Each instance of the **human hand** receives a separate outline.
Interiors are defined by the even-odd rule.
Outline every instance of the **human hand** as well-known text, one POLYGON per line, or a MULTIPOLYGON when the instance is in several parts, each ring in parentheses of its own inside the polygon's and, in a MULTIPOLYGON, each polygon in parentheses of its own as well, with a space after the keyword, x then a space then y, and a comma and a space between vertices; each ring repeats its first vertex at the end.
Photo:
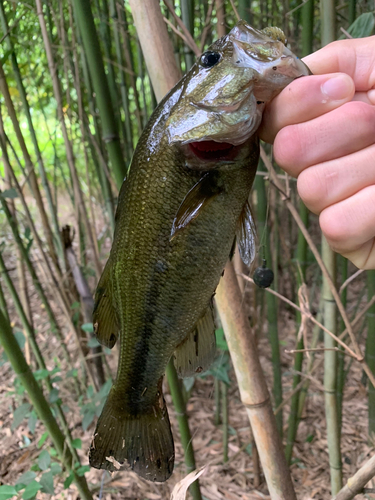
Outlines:
POLYGON ((260 131, 260 138, 274 144, 274 156, 278 164, 292 176, 298 177, 297 184, 298 192, 308 208, 319 216, 319 221, 322 231, 331 247, 349 259, 360 269, 375 269, 375 37, 338 41, 331 44, 304 59, 314 75, 297 79, 286 88, 266 108, 260 131))

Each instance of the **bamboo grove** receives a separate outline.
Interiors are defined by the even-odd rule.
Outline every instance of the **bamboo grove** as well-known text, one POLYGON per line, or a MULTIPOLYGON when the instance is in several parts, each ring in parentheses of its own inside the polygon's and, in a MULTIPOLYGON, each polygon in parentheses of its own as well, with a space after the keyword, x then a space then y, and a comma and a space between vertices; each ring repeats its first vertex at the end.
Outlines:
MULTIPOLYGON (((87 460, 87 448, 93 422, 100 413, 114 373, 114 356, 94 340, 92 323, 93 293, 110 249, 114 228, 117 196, 139 137, 156 104, 212 41, 226 34, 240 16, 257 28, 276 25, 284 30, 292 50, 301 57, 338 38, 370 36, 374 31, 373 5, 365 0, 306 0, 200 0, 143 0, 82 0, 19 2, 0 0, 0 229, 0 369, 5 376, 1 391, 1 419, 8 422, 14 432, 21 424, 29 429, 20 449, 33 449, 26 473, 14 481, 0 465, 0 498, 32 498, 40 494, 60 494, 66 489, 88 499, 107 490, 117 495, 116 477, 90 471, 87 460)), ((267 264, 275 273, 274 285, 266 291, 255 288, 249 272, 235 254, 217 291, 216 304, 227 341, 217 331, 221 365, 211 372, 214 412, 211 418, 222 431, 220 465, 230 460, 230 391, 236 383, 232 368, 238 374, 240 395, 254 432, 240 452, 250 454, 252 474, 243 493, 262 487, 273 498, 296 498, 288 467, 296 463, 295 448, 299 427, 317 384, 325 407, 322 425, 327 428, 327 463, 331 484, 326 486, 337 499, 353 498, 375 473, 371 459, 355 477, 355 488, 347 492, 342 470, 343 403, 352 368, 362 369, 363 400, 368 409, 368 435, 362 439, 372 447, 375 430, 375 271, 359 272, 343 258, 336 257, 321 238, 316 219, 298 199, 295 183, 272 162, 272 147, 264 145, 251 199, 259 235, 257 265, 267 264), (272 367, 266 383, 256 351, 266 349, 272 367), (260 411, 256 405, 269 401, 260 411)), ((174 407, 185 463, 179 465, 182 477, 204 463, 194 451, 194 429, 188 423, 189 396, 195 392, 194 380, 181 384, 171 363, 167 370, 168 388, 174 407)), ((189 488, 193 499, 208 498, 196 480, 189 488)), ((0 447, 1 460, 5 463, 7 450, 0 447)), ((200 483, 210 483, 209 472, 200 483)), ((161 498, 170 492, 165 486, 161 498)))

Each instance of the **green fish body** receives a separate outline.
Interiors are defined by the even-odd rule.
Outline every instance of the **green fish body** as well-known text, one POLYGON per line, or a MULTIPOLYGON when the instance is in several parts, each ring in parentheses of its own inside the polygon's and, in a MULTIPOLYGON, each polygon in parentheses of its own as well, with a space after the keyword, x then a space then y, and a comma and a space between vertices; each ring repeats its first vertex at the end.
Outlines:
POLYGON ((165 481, 172 474, 174 462, 174 444, 162 391, 162 381, 168 361, 173 356, 179 376, 188 376, 207 369, 215 354, 215 344, 212 299, 237 234, 241 255, 248 264, 252 259, 255 251, 251 213, 247 202, 255 174, 259 155, 259 146, 256 131, 260 123, 264 105, 296 77, 308 74, 305 66, 293 56, 278 38, 271 33, 272 38, 240 21, 227 36, 214 43, 201 57, 186 76, 176 85, 155 110, 137 145, 128 175, 121 188, 116 216, 116 226, 111 253, 96 291, 94 315, 94 328, 99 342, 111 348, 120 337, 120 354, 117 376, 97 424, 90 450, 90 463, 93 467, 116 470, 124 465, 148 480, 165 481))

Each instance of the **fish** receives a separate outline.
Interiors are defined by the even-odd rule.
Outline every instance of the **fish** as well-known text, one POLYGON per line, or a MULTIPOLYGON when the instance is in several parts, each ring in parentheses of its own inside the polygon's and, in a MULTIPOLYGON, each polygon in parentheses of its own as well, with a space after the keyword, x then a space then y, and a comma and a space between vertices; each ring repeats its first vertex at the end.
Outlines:
POLYGON ((240 20, 228 34, 211 45, 198 59, 191 69, 157 106, 139 140, 127 175, 120 190, 115 220, 115 231, 110 255, 96 289, 93 322, 96 337, 102 345, 112 348, 119 338, 120 345, 117 375, 97 423, 89 453, 91 467, 113 471, 125 468, 148 480, 162 482, 172 475, 174 464, 174 443, 162 388, 163 377, 169 360, 173 359, 179 376, 186 377, 206 370, 215 356, 215 328, 213 310, 213 296, 236 239, 243 262, 250 264, 255 254, 255 229, 248 200, 259 158, 259 141, 257 132, 265 105, 294 79, 308 74, 307 68, 285 45, 285 37, 279 28, 255 29, 240 20))

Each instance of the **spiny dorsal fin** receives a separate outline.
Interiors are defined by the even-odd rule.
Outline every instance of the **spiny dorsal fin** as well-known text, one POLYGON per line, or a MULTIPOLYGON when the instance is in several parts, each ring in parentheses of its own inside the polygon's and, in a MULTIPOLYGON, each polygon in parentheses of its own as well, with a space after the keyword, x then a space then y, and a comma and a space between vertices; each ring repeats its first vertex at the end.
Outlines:
POLYGON ((173 222, 170 239, 174 238, 177 234, 188 226, 190 222, 197 218, 203 209, 221 192, 221 188, 218 187, 215 182, 212 182, 212 177, 210 173, 206 173, 190 190, 185 197, 178 210, 173 222))
POLYGON ((111 289, 109 281, 111 264, 110 259, 107 262, 100 279, 95 294, 95 301, 93 313, 93 322, 94 332, 99 343, 111 349, 116 343, 118 335, 118 327, 117 327, 115 311, 112 304, 111 289))
POLYGON ((215 328, 212 304, 210 305, 195 327, 181 344, 177 348, 174 354, 174 361, 178 375, 181 377, 189 377, 205 371, 209 368, 215 357, 216 351, 215 328))
POLYGON ((237 241, 241 258, 246 265, 250 266, 253 261, 255 257, 256 251, 256 229, 251 210, 248 200, 244 206, 238 222, 238 226, 236 234, 237 241))

